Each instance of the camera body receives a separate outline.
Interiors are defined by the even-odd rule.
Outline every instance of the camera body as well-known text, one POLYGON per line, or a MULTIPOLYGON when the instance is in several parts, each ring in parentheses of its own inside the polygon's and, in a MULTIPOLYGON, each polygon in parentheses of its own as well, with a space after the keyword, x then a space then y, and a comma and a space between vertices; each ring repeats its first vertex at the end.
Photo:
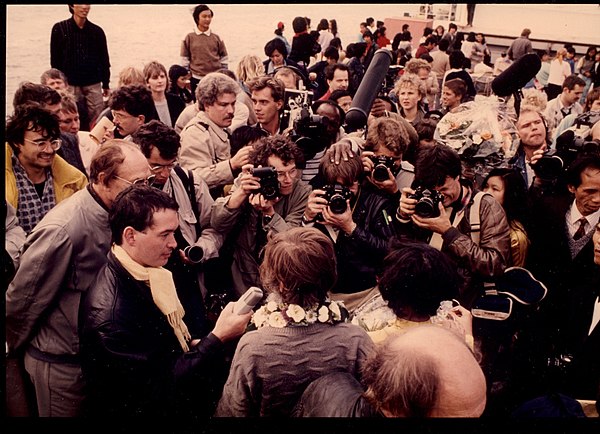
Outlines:
POLYGON ((425 188, 421 186, 415 189, 415 193, 409 196, 409 198, 417 200, 415 207, 415 214, 421 217, 428 218, 440 216, 439 204, 443 202, 444 196, 437 191, 438 190, 425 188))
POLYGON ((313 158, 316 153, 324 149, 328 144, 328 136, 327 131, 329 119, 327 117, 313 114, 310 107, 303 107, 300 111, 298 117, 293 122, 293 129, 290 134, 291 139, 301 148, 307 160, 313 158))
POLYGON ((596 111, 589 111, 577 117, 573 126, 562 133, 556 139, 556 148, 547 151, 544 154, 533 167, 535 174, 541 178, 547 180, 552 180, 558 178, 571 164, 579 155, 588 154, 600 154, 600 144, 598 141, 587 139, 594 124, 600 120, 600 112, 596 111))
POLYGON ((202 248, 198 246, 188 246, 184 248, 184 253, 187 259, 194 263, 198 263, 202 260, 203 256, 203 252, 204 253, 202 248))
POLYGON ((273 200, 278 198, 281 196, 279 187, 279 183, 276 168, 269 166, 267 167, 254 168, 252 171, 253 176, 260 178, 260 187, 257 192, 263 195, 266 200, 273 200))
POLYGON ((326 185, 320 188, 326 192, 321 196, 327 199, 329 207, 332 213, 337 214, 343 214, 348 208, 347 204, 347 200, 352 197, 352 192, 348 189, 350 188, 337 184, 331 185, 326 185))
POLYGON ((394 176, 399 172, 399 168, 397 168, 394 164, 395 161, 393 157, 385 156, 382 155, 378 156, 368 156, 374 164, 374 167, 371 173, 374 180, 381 182, 385 181, 389 179, 388 168, 394 176))

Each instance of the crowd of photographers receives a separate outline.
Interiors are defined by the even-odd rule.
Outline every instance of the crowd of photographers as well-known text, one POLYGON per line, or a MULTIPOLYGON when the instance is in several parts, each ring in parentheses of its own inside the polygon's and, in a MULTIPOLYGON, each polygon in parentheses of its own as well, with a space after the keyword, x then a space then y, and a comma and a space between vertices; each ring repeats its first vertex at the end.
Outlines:
MULTIPOLYGON (((5 252, 7 266, 7 354, 12 358, 25 358, 39 412, 62 405, 51 398, 55 388, 70 397, 62 415, 76 415, 85 410, 95 414, 123 414, 147 411, 142 395, 121 409, 107 396, 94 395, 94 410, 83 408, 84 383, 103 385, 102 375, 123 375, 123 371, 102 368, 119 366, 123 359, 153 361, 152 348, 118 346, 104 360, 93 357, 106 338, 93 315, 81 315, 78 301, 90 287, 109 247, 108 218, 112 203, 140 184, 151 185, 175 200, 164 209, 177 210, 178 218, 171 255, 167 261, 192 339, 201 338, 213 329, 202 345, 217 345, 226 354, 216 374, 207 367, 200 384, 212 384, 197 414, 212 415, 228 375, 241 375, 244 365, 234 345, 221 348, 224 341, 238 342, 240 323, 226 327, 217 317, 231 315, 227 302, 238 299, 250 287, 263 287, 265 246, 293 228, 315 228, 333 246, 336 279, 327 288, 327 302, 343 302, 349 320, 369 332, 406 333, 404 327, 431 323, 442 303, 450 302, 453 314, 467 318, 461 336, 475 355, 485 376, 487 401, 485 416, 507 416, 537 397, 598 401, 600 393, 600 88, 588 91, 585 107, 562 120, 545 108, 544 91, 511 89, 500 103, 515 114, 516 152, 480 179, 465 169, 464 157, 449 145, 433 140, 437 123, 454 110, 424 110, 427 92, 405 71, 401 80, 389 49, 375 52, 358 86, 350 95, 335 93, 348 88, 349 68, 330 66, 325 70, 326 98, 315 101, 303 68, 292 68, 299 79, 293 89, 271 75, 262 74, 248 81, 247 91, 233 78, 221 72, 206 74, 196 88, 197 113, 178 133, 158 120, 133 112, 128 104, 112 110, 118 132, 124 117, 140 120, 121 141, 110 130, 90 163, 89 184, 54 208, 60 146, 58 117, 31 118, 32 107, 21 103, 7 124, 7 190, 14 193, 6 202, 7 242, 5 252), (453 289, 426 288, 421 300, 397 306, 401 284, 415 278, 406 268, 391 276, 390 255, 414 249, 416 245, 440 251, 449 266, 439 270, 453 289), (230 130, 240 92, 247 92, 258 123, 230 130), (35 215, 40 223, 19 234, 17 221, 30 221, 35 195, 53 195, 35 215), (373 327, 361 316, 373 302, 393 309, 373 327), (406 114, 413 109, 398 100, 414 90, 421 115, 408 121, 406 114), (30 374, 41 362, 49 366, 69 365, 68 374, 30 374), (85 252, 86 232, 104 232, 91 252, 85 252), (54 270, 54 258, 60 258, 62 275, 45 282, 54 270), (352 105, 346 110, 333 98, 351 96, 352 105), (85 330, 91 341, 79 345, 78 331, 85 330), (232 355, 236 373, 226 371, 232 355), (229 336, 217 342, 215 329, 229 336), (74 209, 76 199, 87 205, 74 209), (53 153, 43 154, 50 143, 53 153), (43 377, 54 381, 42 386, 43 377), (421 312, 419 302, 430 306, 421 312), (46 178, 30 178, 45 172, 46 178), (383 275, 387 286, 379 287, 383 275)), ((580 95, 585 83, 567 77, 559 105, 580 95)), ((251 406, 238 412, 222 401, 216 415, 263 415, 251 406)), ((499 75, 497 84, 529 70, 520 63, 499 75)), ((118 324, 123 335, 141 331, 127 321, 118 324)), ((435 264, 419 264, 430 267, 414 284, 437 272, 435 264)), ((131 389, 145 380, 128 372, 131 389)), ((303 257, 291 258, 285 267, 300 267, 303 257)), ((15 395, 30 393, 25 383, 15 395)), ((147 226, 133 230, 143 238, 147 226)), ((286 288, 311 292, 313 287, 286 288)), ((104 288, 113 282, 100 278, 104 288)), ((534 77, 518 77, 524 84, 534 77)))

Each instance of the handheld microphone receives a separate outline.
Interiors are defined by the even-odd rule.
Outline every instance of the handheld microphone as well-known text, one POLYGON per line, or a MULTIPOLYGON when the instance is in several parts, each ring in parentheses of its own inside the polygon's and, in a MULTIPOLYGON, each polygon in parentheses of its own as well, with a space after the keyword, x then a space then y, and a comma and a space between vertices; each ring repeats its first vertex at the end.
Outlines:
POLYGON ((373 103, 386 76, 393 57, 390 50, 382 48, 376 51, 370 64, 362 80, 352 101, 351 107, 346 114, 346 132, 352 132, 362 128, 366 125, 369 112, 373 103))
POLYGON ((492 81, 491 86, 495 95, 502 97, 513 95, 526 85, 539 71, 541 67, 541 61, 537 54, 531 53, 523 56, 516 61, 492 81))

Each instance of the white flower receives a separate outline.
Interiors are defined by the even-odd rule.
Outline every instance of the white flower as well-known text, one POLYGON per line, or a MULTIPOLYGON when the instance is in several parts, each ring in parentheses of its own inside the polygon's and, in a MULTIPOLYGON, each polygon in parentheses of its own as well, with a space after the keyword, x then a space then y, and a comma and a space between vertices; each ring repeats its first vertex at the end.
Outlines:
POLYGON ((336 320, 340 320, 341 318, 341 314, 340 309, 337 303, 333 302, 332 302, 329 307, 331 311, 333 314, 333 319, 336 320))
POLYGON ((259 328, 261 327, 267 322, 269 313, 266 308, 266 306, 261 306, 253 315, 252 320, 255 325, 259 328))
POLYGON ((270 312, 275 312, 277 309, 278 311, 278 304, 274 301, 269 301, 266 306, 267 310, 270 312))
POLYGON ((318 311, 318 318, 319 322, 325 323, 326 322, 329 320, 329 310, 327 306, 321 306, 318 311))
POLYGON ((310 309, 307 313, 306 311, 306 321, 310 324, 312 324, 316 322, 317 320, 317 315, 315 311, 311 310, 310 309))
POLYGON ((295 304, 290 304, 287 309, 286 313, 288 317, 292 319, 296 322, 300 322, 304 319, 306 315, 304 309, 301 307, 295 304))
POLYGON ((286 320, 284 318, 282 313, 280 312, 274 312, 269 315, 268 322, 269 326, 277 328, 284 328, 287 324, 286 320))
POLYGON ((478 145, 482 143, 483 140, 480 134, 476 133, 475 132, 472 136, 472 140, 474 144, 478 145))

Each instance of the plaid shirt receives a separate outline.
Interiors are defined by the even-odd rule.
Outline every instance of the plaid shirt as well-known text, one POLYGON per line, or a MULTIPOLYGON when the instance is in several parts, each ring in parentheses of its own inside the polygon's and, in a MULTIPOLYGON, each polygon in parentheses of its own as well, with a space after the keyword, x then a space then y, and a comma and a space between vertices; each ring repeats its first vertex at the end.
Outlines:
POLYGON ((52 175, 51 170, 47 170, 42 197, 40 197, 33 183, 28 177, 26 171, 20 163, 16 155, 12 155, 13 170, 16 178, 17 186, 19 197, 17 211, 17 217, 20 225, 28 235, 35 226, 56 204, 56 200, 52 175))

